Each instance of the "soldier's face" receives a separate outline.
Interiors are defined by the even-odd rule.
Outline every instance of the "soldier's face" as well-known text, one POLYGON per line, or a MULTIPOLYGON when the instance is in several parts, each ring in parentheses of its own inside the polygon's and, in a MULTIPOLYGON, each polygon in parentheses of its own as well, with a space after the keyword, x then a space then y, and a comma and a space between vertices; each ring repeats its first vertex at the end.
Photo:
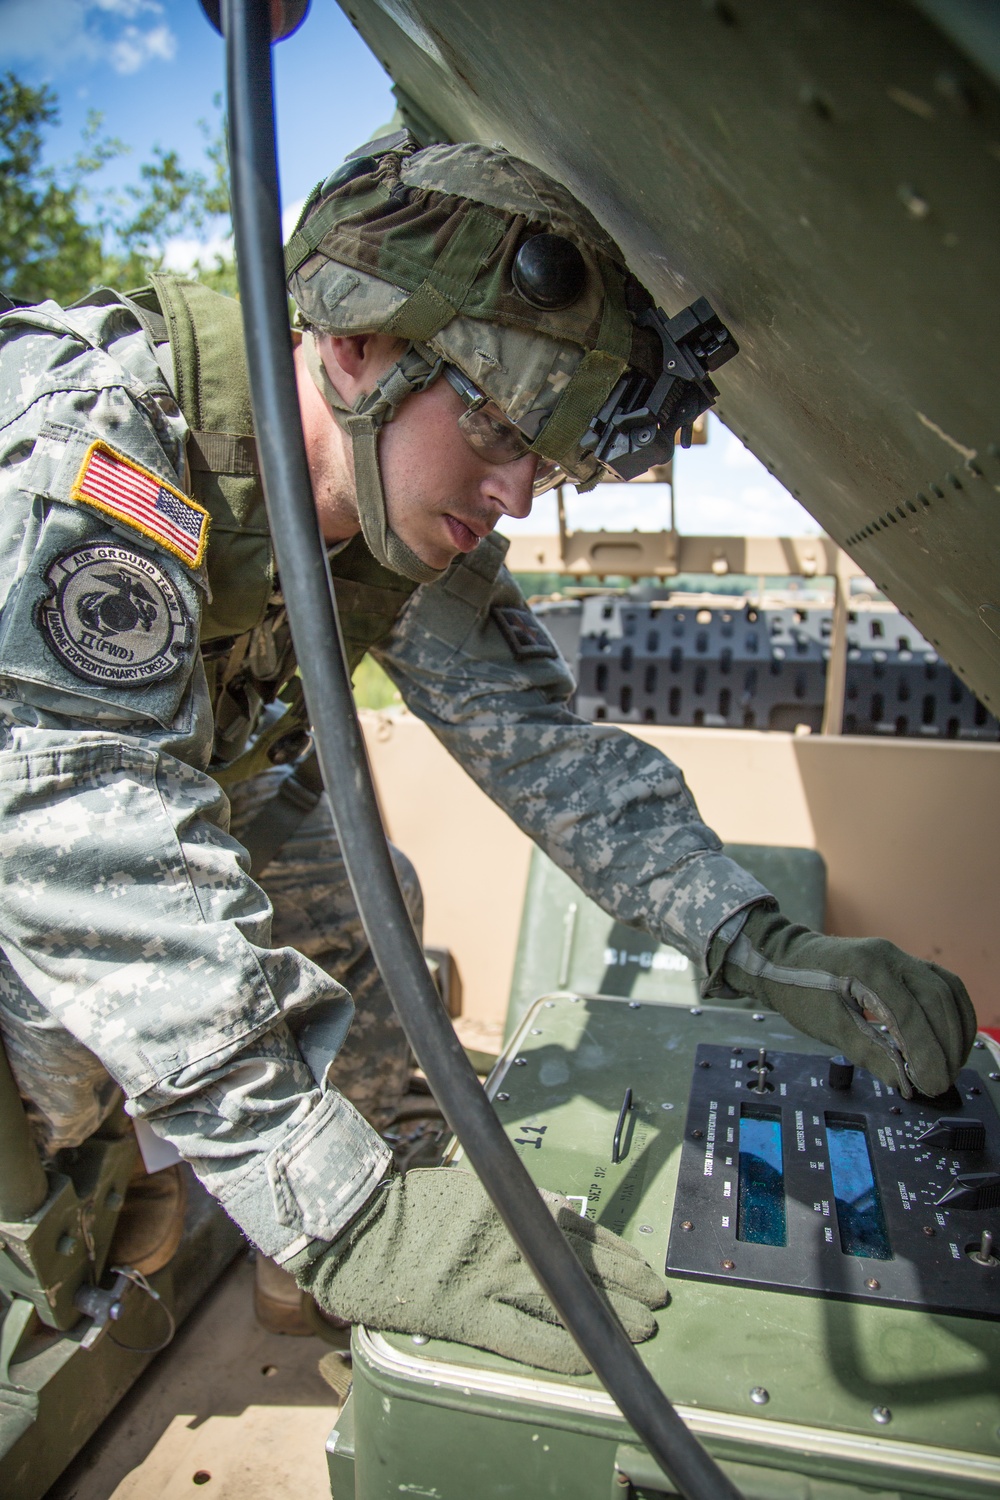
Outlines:
MULTIPOLYGON (((444 379, 438 379, 427 391, 406 398, 393 421, 386 423, 380 436, 379 455, 389 525, 420 559, 432 567, 442 569, 459 553, 470 552, 505 514, 522 519, 530 513, 537 460, 533 454, 503 465, 488 463, 463 437, 457 421, 466 409, 460 397, 444 379)), ((342 396, 352 404, 362 392, 372 390, 377 380, 399 358, 400 342, 381 335, 350 339, 323 338, 319 345, 329 374, 342 396)))

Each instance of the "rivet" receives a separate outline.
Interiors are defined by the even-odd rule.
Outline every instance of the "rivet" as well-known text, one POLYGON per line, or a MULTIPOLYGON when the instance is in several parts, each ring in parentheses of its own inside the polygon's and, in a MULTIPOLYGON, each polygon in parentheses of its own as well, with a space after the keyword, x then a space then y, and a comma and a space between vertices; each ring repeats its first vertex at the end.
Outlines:
POLYGON ((873 1291, 880 1289, 880 1281, 873 1277, 866 1280, 865 1284, 868 1289, 873 1291))
POLYGON ((549 1000, 544 1002, 544 1008, 554 1008, 556 1003, 555 1001, 549 1000))
POLYGON ((991 1071, 988 1076, 991 1081, 1000 1081, 1000 1072, 991 1071))
POLYGON ((669 1111, 673 1109, 674 1107, 673 1103, 665 1102, 661 1104, 661 1110, 669 1111))
POLYGON ((977 1038, 974 1043, 974 1047, 979 1050, 985 1049, 986 1045, 985 1041, 981 1038, 977 1038))
POLYGON ((892 1414, 890 1409, 885 1406, 876 1406, 872 1408, 872 1416, 876 1423, 883 1425, 887 1425, 892 1419, 892 1414))
POLYGON ((766 1018, 765 1013, 754 1013, 752 1019, 756 1022, 763 1022, 766 1018))
POLYGON ((754 1386, 750 1391, 750 1398, 752 1402, 758 1405, 764 1405, 768 1403, 770 1399, 770 1395, 766 1388, 758 1386, 754 1386))
POLYGON ((735 1269, 735 1262, 729 1258, 720 1263, 723 1270, 730 1271, 735 1269))
POLYGON ((640 1002, 632 1000, 628 1002, 628 1008, 635 1010, 641 1008, 640 1002))
POLYGON ((653 1226, 645 1224, 639 1226, 639 1232, 645 1234, 649 1234, 653 1233, 653 1226))
POLYGON ((505 1102, 509 1101, 510 1097, 509 1093, 505 1092, 500 1092, 495 1095, 495 1100, 498 1102, 505 1102))
POLYGON ((426 1345, 429 1341, 429 1336, 425 1334, 419 1333, 412 1336, 412 1342, 416 1345, 426 1345))
POLYGON ((702 1015, 702 1008, 698 1007, 690 1007, 690 1014, 697 1016, 702 1015))
POLYGON ((520 1067, 527 1066, 527 1060, 524 1056, 520 1056, 514 1059, 514 1065, 520 1067))
POLYGON ((681 1223, 681 1231, 690 1232, 695 1228, 692 1220, 686 1220, 681 1223))
POLYGON ((543 1034, 540 1028, 531 1028, 530 1034, 535 1036, 543 1034))

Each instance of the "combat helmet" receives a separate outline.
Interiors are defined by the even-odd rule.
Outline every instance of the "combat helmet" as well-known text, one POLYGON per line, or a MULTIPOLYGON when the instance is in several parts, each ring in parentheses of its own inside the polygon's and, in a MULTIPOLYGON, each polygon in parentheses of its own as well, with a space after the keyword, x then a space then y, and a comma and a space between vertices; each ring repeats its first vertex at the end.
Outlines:
POLYGON ((405 398, 444 375, 467 404, 459 425, 468 441, 494 463, 537 454, 536 492, 567 480, 586 491, 604 477, 626 480, 670 459, 677 430, 684 431, 719 395, 708 374, 737 352, 737 345, 704 298, 669 320, 626 267, 620 249, 586 208, 544 172, 502 150, 469 143, 421 148, 405 130, 362 147, 310 194, 286 250, 286 272, 310 374, 352 440, 360 518, 365 539, 379 562, 420 583, 438 577, 388 527, 377 449, 379 431, 405 398), (370 394, 348 409, 327 376, 313 335, 385 332, 407 340, 407 348, 370 394))

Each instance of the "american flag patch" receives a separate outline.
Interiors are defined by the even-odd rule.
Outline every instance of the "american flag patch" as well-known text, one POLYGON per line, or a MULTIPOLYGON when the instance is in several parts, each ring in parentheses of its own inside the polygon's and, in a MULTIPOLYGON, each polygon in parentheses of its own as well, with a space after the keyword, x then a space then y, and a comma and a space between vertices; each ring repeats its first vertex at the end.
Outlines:
POLYGON ((95 441, 89 448, 71 492, 72 499, 88 504, 159 543, 192 568, 198 567, 204 559, 211 516, 205 509, 146 469, 120 454, 101 441, 95 441))

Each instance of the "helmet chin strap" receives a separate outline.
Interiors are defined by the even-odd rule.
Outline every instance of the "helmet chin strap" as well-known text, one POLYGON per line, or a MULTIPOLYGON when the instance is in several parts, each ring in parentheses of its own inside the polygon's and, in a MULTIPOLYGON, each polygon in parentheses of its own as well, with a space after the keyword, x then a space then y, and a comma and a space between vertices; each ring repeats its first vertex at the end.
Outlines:
POLYGON ((440 372, 442 361, 433 356, 426 358, 411 344, 397 362, 383 375, 372 392, 361 396, 353 408, 346 404, 331 381, 322 360, 315 334, 309 329, 302 336, 303 355, 308 372, 341 427, 348 433, 352 441, 357 506, 364 539, 378 563, 420 584, 440 579, 445 569, 434 569, 422 561, 389 526, 378 454, 378 439, 383 423, 393 418, 405 397, 426 389, 440 372))

